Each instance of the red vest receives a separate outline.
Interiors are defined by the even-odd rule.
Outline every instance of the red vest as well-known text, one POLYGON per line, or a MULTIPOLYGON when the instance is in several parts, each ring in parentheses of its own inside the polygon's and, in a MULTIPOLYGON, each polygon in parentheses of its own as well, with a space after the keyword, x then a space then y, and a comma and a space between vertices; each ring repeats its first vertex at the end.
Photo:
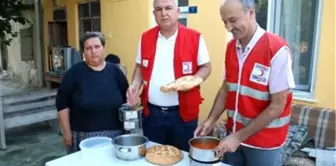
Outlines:
MULTIPOLYGON (((200 33, 185 27, 183 25, 179 25, 179 28, 175 44, 174 51, 174 69, 175 79, 179 78, 186 75, 194 75, 198 70, 197 60, 198 54, 198 49, 200 33), (183 71, 182 63, 191 63, 192 68, 192 72, 189 74, 183 74, 182 69, 183 71)), ((144 83, 144 88, 141 97, 144 108, 144 115, 149 117, 148 102, 148 93, 152 71, 155 57, 156 48, 156 44, 158 36, 159 31, 159 27, 157 26, 143 33, 141 43, 141 66, 142 76, 144 83), (143 65, 144 60, 146 62, 146 66, 143 65)), ((180 115, 185 122, 194 120, 198 118, 199 112, 199 107, 203 100, 200 91, 200 86, 194 88, 187 92, 178 92, 179 103, 180 111, 180 115)), ((164 71, 161 72, 164 73, 164 71)))
MULTIPOLYGON (((239 63, 236 48, 236 41, 232 40, 228 45, 226 55, 225 65, 226 71, 226 78, 229 90, 225 106, 226 110, 227 108, 228 120, 226 126, 231 132, 236 132, 243 128, 259 115, 270 103, 270 96, 268 83, 271 64, 271 60, 279 49, 287 44, 284 40, 277 36, 267 32, 257 41, 243 64, 243 70, 239 72, 239 63)), ((292 92, 287 96, 287 101, 283 112, 279 118, 271 122, 268 126, 246 140, 243 144, 255 147, 269 149, 279 147, 285 142, 288 130, 290 117, 292 97, 292 92)))

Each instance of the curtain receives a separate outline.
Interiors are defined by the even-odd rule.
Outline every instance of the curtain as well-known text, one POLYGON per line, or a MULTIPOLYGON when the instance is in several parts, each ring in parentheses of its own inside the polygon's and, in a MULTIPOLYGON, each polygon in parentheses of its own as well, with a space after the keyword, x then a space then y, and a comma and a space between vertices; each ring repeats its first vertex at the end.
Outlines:
POLYGON ((279 28, 279 34, 283 37, 285 38, 289 45, 292 52, 293 60, 293 71, 296 84, 300 84, 299 80, 300 74, 300 51, 301 50, 297 49, 301 42, 301 32, 300 34, 301 26, 301 13, 302 15, 301 9, 301 5, 303 0, 281 0, 280 23, 277 25, 281 26, 279 28))

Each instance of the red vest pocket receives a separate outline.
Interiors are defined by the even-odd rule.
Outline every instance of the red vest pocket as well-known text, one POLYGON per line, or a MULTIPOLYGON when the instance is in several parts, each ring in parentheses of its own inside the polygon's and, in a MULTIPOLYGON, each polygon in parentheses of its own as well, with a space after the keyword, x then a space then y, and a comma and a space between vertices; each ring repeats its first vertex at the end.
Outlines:
POLYGON ((196 87, 192 89, 185 93, 184 94, 186 102, 187 108, 191 108, 198 107, 202 102, 201 94, 198 88, 196 87))
POLYGON ((201 102, 202 104, 203 99, 199 90, 199 87, 195 87, 187 92, 181 92, 179 93, 180 101, 180 107, 183 107, 185 108, 183 109, 187 111, 183 112, 181 112, 182 116, 182 118, 186 121, 193 120, 197 118, 199 114, 199 109, 201 102), (185 103, 185 105, 183 106, 181 104, 181 103, 185 103))

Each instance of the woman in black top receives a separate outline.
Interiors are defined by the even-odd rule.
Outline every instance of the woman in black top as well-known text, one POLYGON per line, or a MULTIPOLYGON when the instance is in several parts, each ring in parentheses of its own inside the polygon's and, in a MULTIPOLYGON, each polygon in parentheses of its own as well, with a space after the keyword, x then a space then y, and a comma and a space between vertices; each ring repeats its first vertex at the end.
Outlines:
POLYGON ((126 96, 125 96, 128 85, 127 79, 117 65, 106 62, 104 58, 105 40, 102 34, 98 32, 87 32, 81 37, 80 45, 85 57, 85 61, 76 64, 69 69, 64 76, 56 98, 56 107, 58 111, 59 119, 63 132, 63 138, 68 154, 78 151, 80 141, 86 138, 96 136, 106 136, 112 138, 121 134, 122 134, 122 124, 119 120, 118 109, 123 103, 126 103, 126 96))

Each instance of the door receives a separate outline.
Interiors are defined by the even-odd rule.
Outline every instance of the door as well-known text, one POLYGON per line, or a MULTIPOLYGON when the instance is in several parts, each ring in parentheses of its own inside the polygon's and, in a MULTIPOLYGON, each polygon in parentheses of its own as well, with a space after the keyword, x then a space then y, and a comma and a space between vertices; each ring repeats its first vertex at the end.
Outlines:
MULTIPOLYGON (((48 56, 47 63, 50 64, 51 64, 51 60, 52 48, 55 47, 67 47, 68 45, 67 26, 67 22, 63 21, 50 21, 52 22, 48 22, 48 56)), ((50 70, 51 65, 48 65, 50 70)))

